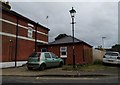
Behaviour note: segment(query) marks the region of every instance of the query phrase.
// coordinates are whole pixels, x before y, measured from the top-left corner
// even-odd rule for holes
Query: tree
[[[112,50],[119,52],[120,52],[120,44],[115,44],[117,45],[112,46]]]

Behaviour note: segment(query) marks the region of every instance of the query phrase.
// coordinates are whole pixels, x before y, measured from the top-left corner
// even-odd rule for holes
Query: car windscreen
[[[40,53],[33,53],[28,57],[36,57],[40,56]]]
[[[105,55],[115,56],[119,56],[118,55],[117,53],[107,53]]]

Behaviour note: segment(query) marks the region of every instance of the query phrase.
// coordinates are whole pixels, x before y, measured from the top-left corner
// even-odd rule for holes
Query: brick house
[[[73,62],[73,48],[72,50],[73,46],[73,37],[71,36],[65,35],[65,34],[61,37],[59,37],[60,35],[57,37],[59,38],[54,39],[56,40],[52,42],[47,45],[43,45],[38,43],[38,51],[49,51],[55,53],[56,55],[64,60],[65,64],[72,64]],[[92,46],[83,41],[76,38],[74,38],[74,42],[75,54],[75,63],[78,64],[92,63]]]
[[[19,14],[14,11],[11,10],[9,4],[4,2],[5,3],[1,2],[0,3],[0,11],[1,9],[0,15],[2,15],[2,17],[0,17],[0,21],[2,26],[2,30],[0,30],[0,38],[2,39],[1,44],[2,55],[0,55],[0,57],[3,59],[0,59],[0,62],[10,62],[15,61],[15,57],[17,61],[25,61],[27,60],[29,55],[34,51],[35,51],[36,42],[38,42],[42,44],[48,44],[48,35],[49,29],[31,20],[27,18],[22,15]]]

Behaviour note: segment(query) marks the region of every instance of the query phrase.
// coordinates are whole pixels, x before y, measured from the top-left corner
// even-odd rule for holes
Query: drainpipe
[[[38,23],[36,23],[35,32],[35,53],[37,50],[37,29]]]
[[[17,53],[18,41],[18,17],[17,15],[17,19],[16,32],[16,42],[15,46],[16,44],[15,49],[15,68],[17,65]]]
[[[83,46],[83,63],[85,63],[85,59],[84,56],[85,58],[84,53],[85,48],[84,47],[84,43]]]

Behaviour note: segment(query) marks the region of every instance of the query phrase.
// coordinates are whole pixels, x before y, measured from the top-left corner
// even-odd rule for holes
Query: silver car
[[[120,64],[120,56],[119,52],[106,52],[106,53],[103,57],[103,63],[105,64],[109,63],[107,64]]]

